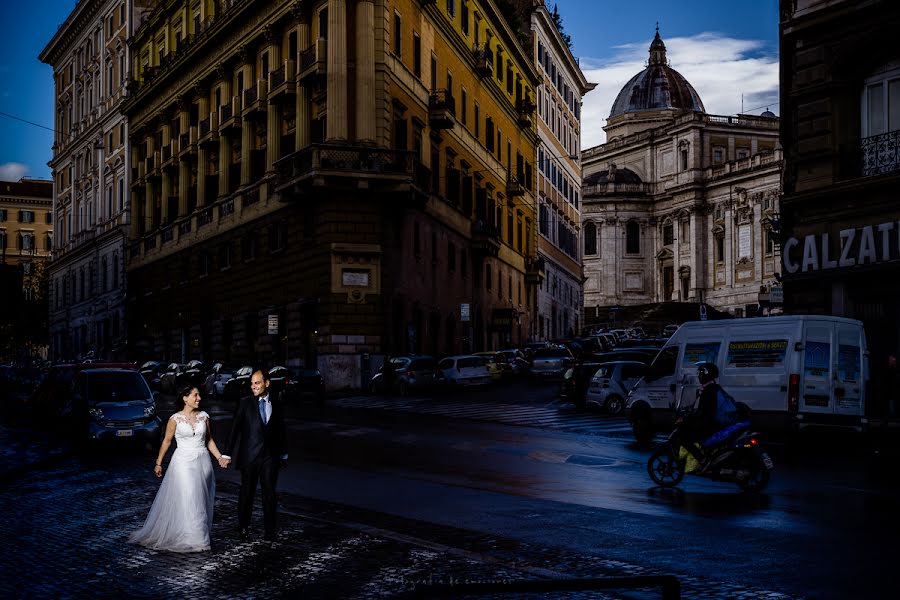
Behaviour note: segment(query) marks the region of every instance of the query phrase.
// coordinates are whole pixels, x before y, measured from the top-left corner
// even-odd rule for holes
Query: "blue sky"
[[[741,95],[744,94],[744,110],[758,114],[767,107],[778,115],[778,0],[757,0],[747,3],[717,0],[643,0],[636,2],[601,0],[558,0],[557,4],[566,32],[572,36],[574,52],[589,80],[599,85],[584,98],[582,147],[590,147],[606,140],[602,130],[613,99],[626,81],[643,67],[657,20],[673,67],[693,83],[709,113],[726,115],[741,112]],[[52,69],[36,58],[75,5],[75,0],[34,0],[8,2],[3,10],[7,17],[4,35],[0,37],[0,112],[49,127],[53,125]],[[0,180],[14,180],[24,176],[49,179],[52,132],[0,114]]]

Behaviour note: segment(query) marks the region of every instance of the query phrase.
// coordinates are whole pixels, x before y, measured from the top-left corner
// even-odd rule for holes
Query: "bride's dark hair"
[[[188,384],[183,384],[177,387],[177,392],[178,396],[183,402],[185,397],[189,395],[192,390],[196,388],[196,386]]]

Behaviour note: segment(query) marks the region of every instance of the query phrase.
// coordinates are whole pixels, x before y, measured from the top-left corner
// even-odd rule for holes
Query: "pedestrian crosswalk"
[[[521,426],[538,427],[592,435],[600,435],[618,437],[632,437],[632,431],[629,422],[623,417],[610,417],[606,415],[581,412],[555,403],[545,404],[520,404],[453,398],[408,397],[404,398],[359,395],[328,400],[328,405],[337,408],[392,411],[507,424]]]

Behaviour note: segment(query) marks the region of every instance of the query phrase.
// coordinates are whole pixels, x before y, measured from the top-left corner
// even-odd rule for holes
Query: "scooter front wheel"
[[[679,484],[683,478],[685,473],[683,461],[679,460],[673,447],[669,444],[664,444],[656,448],[648,460],[647,466],[647,470],[650,477],[656,484],[662,487],[673,487]]]

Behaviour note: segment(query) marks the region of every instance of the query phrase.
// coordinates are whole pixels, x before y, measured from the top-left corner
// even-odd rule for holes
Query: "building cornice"
[[[53,66],[57,63],[74,44],[78,38],[84,35],[88,24],[95,22],[102,7],[108,0],[82,0],[76,3],[75,7],[64,22],[59,26],[57,31],[41,52],[38,57],[41,62]]]
[[[533,9],[533,14],[539,21],[538,25],[552,40],[555,47],[555,55],[562,58],[565,63],[570,74],[577,78],[579,87],[579,95],[582,96],[595,88],[597,84],[588,82],[580,67],[580,65],[563,39],[560,33],[553,22],[545,5],[541,4]]]

